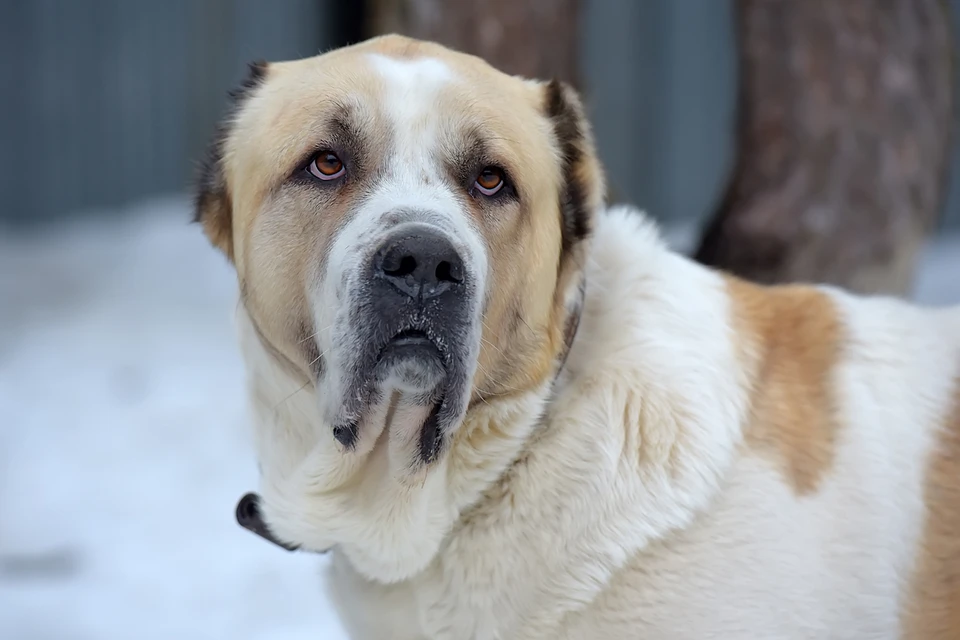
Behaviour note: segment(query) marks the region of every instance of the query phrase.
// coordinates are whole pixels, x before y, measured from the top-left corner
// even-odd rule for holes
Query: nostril
[[[407,255],[397,260],[385,261],[383,265],[383,270],[386,275],[393,277],[404,277],[415,272],[417,265],[416,259],[412,256]]]
[[[440,282],[445,282],[460,283],[462,280],[462,275],[458,266],[452,264],[448,261],[442,261],[436,266],[435,275],[439,283]]]

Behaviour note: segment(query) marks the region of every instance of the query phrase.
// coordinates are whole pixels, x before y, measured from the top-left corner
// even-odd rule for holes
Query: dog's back
[[[960,638],[960,308],[938,310],[919,308],[894,299],[857,297],[829,287],[761,287],[719,275],[727,299],[729,324],[738,365],[726,373],[746,390],[746,409],[742,414],[742,436],[730,468],[707,505],[686,527],[667,535],[636,555],[597,601],[571,622],[566,637],[623,637],[625,616],[638,632],[666,638],[884,638],[935,639]],[[657,315],[657,306],[644,301],[644,314]],[[708,469],[710,453],[704,450],[702,464]],[[648,439],[656,439],[656,430],[648,427]],[[677,434],[660,436],[676,444]],[[701,367],[717,366],[706,357]],[[665,465],[685,463],[678,457]]]

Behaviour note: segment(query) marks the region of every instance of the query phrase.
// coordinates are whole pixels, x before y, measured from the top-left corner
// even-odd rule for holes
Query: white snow
[[[236,500],[257,483],[254,459],[247,442],[241,366],[233,333],[234,280],[225,260],[207,244],[198,227],[190,225],[187,204],[179,198],[142,204],[132,216],[59,225],[54,232],[27,237],[0,232],[0,638],[13,640],[336,639],[345,637],[322,591],[318,570],[324,558],[284,552],[236,526],[232,515]],[[960,237],[935,241],[923,260],[916,298],[929,303],[960,302]]]
[[[54,236],[26,239],[5,234],[0,240],[0,637],[6,640],[337,639],[345,637],[322,592],[318,569],[323,557],[288,553],[237,527],[232,515],[238,497],[256,486],[255,462],[246,438],[241,364],[233,335],[234,280],[225,260],[209,247],[181,200],[144,205],[134,218],[73,225]]]

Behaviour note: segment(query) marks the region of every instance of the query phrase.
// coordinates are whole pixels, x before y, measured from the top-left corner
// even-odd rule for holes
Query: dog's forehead
[[[410,137],[425,129],[437,132],[479,127],[516,140],[522,138],[539,111],[539,97],[527,81],[499,72],[480,59],[453,52],[439,46],[418,44],[416,49],[399,49],[392,38],[380,44],[351,47],[304,59],[271,64],[260,89],[247,103],[237,119],[226,155],[241,162],[248,151],[255,154],[263,161],[255,169],[259,176],[273,168],[286,167],[289,159],[310,150],[332,121],[345,114],[364,135],[400,134],[402,139],[392,143],[411,142]],[[429,138],[416,139],[418,148],[429,144]]]
[[[373,72],[379,75],[385,83],[387,92],[412,97],[438,92],[444,84],[454,81],[453,69],[444,61],[434,57],[398,58],[380,53],[369,53],[364,56],[371,64]]]
[[[376,96],[377,108],[391,132],[393,140],[390,151],[396,153],[401,151],[425,161],[434,150],[441,123],[448,124],[451,119],[457,119],[457,110],[445,109],[446,100],[441,99],[445,89],[451,94],[456,94],[458,81],[453,69],[443,61],[434,57],[398,58],[379,53],[371,53],[366,56],[373,73],[379,77],[382,95]]]

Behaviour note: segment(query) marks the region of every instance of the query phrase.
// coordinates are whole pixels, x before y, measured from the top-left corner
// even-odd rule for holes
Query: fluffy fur
[[[499,352],[479,353],[473,399],[437,462],[412,470],[404,461],[406,429],[421,418],[378,406],[352,452],[337,445],[324,412],[323,379],[312,377],[280,327],[302,326],[300,314],[306,293],[282,310],[241,304],[239,332],[248,369],[266,520],[281,538],[317,548],[333,545],[333,566],[326,585],[354,639],[373,639],[812,638],[946,640],[960,633],[960,309],[928,310],[890,299],[864,299],[827,287],[759,287],[705,268],[665,248],[654,225],[635,209],[599,207],[602,181],[581,111],[569,90],[513,79],[503,110],[524,91],[539,92],[538,112],[516,108],[532,136],[524,148],[542,162],[522,165],[530,180],[557,194],[549,206],[520,202],[543,244],[515,254],[496,248],[505,240],[494,227],[452,210],[449,217],[467,226],[489,272],[483,324]],[[242,285],[295,291],[307,281],[261,256],[276,238],[256,230],[262,218],[288,196],[265,195],[273,186],[230,183],[233,177],[264,161],[243,146],[265,145],[272,106],[256,99],[237,122],[253,134],[227,137],[236,162],[222,169],[234,203],[244,205],[229,231]],[[405,74],[435,83],[497,84],[481,61],[399,37],[365,44],[379,55],[366,74],[390,73],[391,82],[372,88],[374,96],[397,90]],[[551,288],[538,303],[530,333],[552,337],[521,345],[507,341],[510,314],[489,311],[524,307],[524,289],[505,285],[514,271]],[[383,104],[392,123],[424,117],[413,100]],[[483,392],[486,367],[509,372],[512,386]],[[431,166],[434,147],[408,140],[398,150],[422,155],[411,166]],[[439,192],[411,177],[414,187],[391,197],[429,200]],[[290,67],[272,89],[281,94],[307,76]],[[580,321],[568,353],[559,337],[572,312]],[[310,246],[338,246],[341,224]],[[402,66],[395,61],[410,56],[441,61]],[[274,257],[306,249],[274,244]],[[427,125],[449,116],[442,100]],[[552,263],[530,254],[550,250]]]

